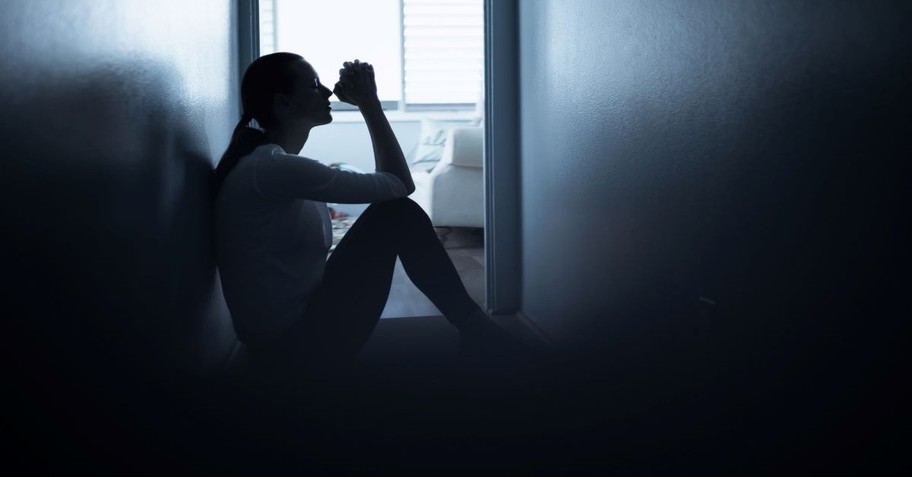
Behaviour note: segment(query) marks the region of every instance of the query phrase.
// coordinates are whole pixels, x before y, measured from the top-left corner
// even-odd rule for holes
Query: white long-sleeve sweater
[[[222,288],[237,335],[242,342],[268,339],[281,333],[302,316],[312,292],[321,281],[332,236],[331,222],[326,203],[373,203],[407,196],[405,184],[395,175],[384,172],[361,174],[331,168],[315,160],[288,154],[277,144],[265,144],[241,159],[224,181],[217,196],[215,210],[217,259]]]

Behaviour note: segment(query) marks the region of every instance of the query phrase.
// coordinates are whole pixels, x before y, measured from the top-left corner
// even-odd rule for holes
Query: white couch
[[[479,228],[484,227],[484,204],[483,147],[484,127],[455,127],[449,130],[442,157],[438,163],[428,172],[424,170],[411,170],[416,189],[411,198],[422,207],[429,216],[434,226],[474,227]]]

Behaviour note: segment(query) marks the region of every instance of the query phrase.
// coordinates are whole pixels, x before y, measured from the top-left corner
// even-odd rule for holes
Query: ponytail
[[[229,145],[220,160],[213,173],[212,182],[212,195],[215,199],[222,184],[229,174],[239,162],[241,158],[249,154],[257,147],[265,143],[265,133],[261,130],[248,126],[252,119],[249,114],[244,113],[234,130]]]
[[[248,155],[257,147],[266,143],[265,131],[248,126],[254,118],[260,127],[269,129],[275,120],[272,104],[274,96],[279,93],[288,93],[293,91],[296,77],[291,65],[298,61],[304,61],[301,56],[293,53],[279,52],[257,58],[246,69],[241,82],[241,101],[243,113],[240,120],[234,130],[229,144],[212,174],[211,192],[214,199],[228,175],[244,156]]]

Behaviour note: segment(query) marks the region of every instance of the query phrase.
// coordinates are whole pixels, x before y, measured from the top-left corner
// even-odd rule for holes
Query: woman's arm
[[[367,124],[373,147],[377,171],[388,172],[393,174],[402,180],[409,195],[416,189],[399,143],[395,136],[378,100],[375,104],[370,103],[360,105],[359,108]]]
[[[377,94],[373,68],[370,64],[356,60],[352,63],[346,62],[340,72],[340,81],[336,84],[334,92],[340,100],[357,106],[365,120],[371,139],[375,158],[376,170],[393,174],[401,180],[410,194],[416,189],[402,150],[383,111]]]

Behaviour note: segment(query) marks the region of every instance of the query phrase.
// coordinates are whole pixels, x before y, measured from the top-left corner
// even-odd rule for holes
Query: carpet
[[[332,244],[329,251],[332,252],[345,234],[346,234],[356,219],[347,216],[345,217],[332,218],[332,229],[333,235],[332,240]]]

